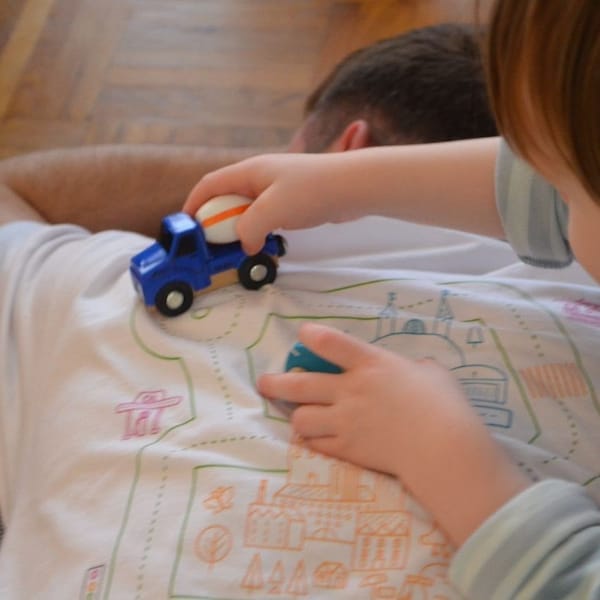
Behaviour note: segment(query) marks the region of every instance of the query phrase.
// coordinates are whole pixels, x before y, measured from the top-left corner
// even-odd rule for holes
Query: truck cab
[[[277,259],[285,254],[285,244],[282,236],[269,234],[262,249],[257,255],[249,256],[244,252],[239,241],[222,244],[212,244],[207,242],[202,226],[187,214],[181,212],[168,215],[162,220],[160,234],[157,241],[131,259],[130,271],[135,289],[147,306],[155,306],[160,313],[166,316],[176,316],[188,310],[193,302],[194,294],[212,286],[215,275],[229,271],[237,272],[237,280],[248,289],[257,289],[275,280],[277,273]]]

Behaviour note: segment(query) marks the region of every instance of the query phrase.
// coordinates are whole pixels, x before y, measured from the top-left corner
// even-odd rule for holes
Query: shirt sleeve
[[[568,215],[568,208],[555,189],[535,172],[527,163],[515,156],[506,143],[502,140],[496,170],[496,190],[497,206],[505,230],[506,238],[522,261],[535,266],[549,268],[560,268],[569,265],[573,258],[567,235]]]
[[[469,600],[509,600],[516,599],[539,600],[600,599],[600,509],[580,485],[558,480],[546,480],[531,487],[513,499],[489,519],[467,541],[455,556],[450,573],[452,581]]]

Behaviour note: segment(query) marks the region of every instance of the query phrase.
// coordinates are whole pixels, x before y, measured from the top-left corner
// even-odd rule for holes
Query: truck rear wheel
[[[194,297],[194,293],[190,285],[183,282],[173,282],[162,287],[156,295],[155,304],[159,312],[165,316],[171,317],[179,315],[187,311],[192,305]]]
[[[272,257],[263,253],[247,257],[238,268],[238,275],[240,283],[246,288],[255,290],[275,280],[277,273],[277,266]]]

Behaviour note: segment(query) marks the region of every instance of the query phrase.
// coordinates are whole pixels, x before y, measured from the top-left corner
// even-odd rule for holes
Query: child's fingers
[[[306,323],[299,329],[299,340],[311,350],[321,357],[331,362],[344,370],[350,370],[363,365],[368,360],[376,356],[380,350],[371,345],[333,328],[314,323]]]
[[[309,372],[289,372],[281,374],[264,374],[259,378],[257,383],[258,391],[263,395],[272,399],[279,399],[300,404],[332,404],[334,400],[335,383],[331,378],[338,375]]]
[[[304,443],[307,447],[316,452],[326,455],[343,459],[347,458],[341,454],[339,440],[336,436],[332,435],[333,436],[326,436],[309,438],[305,438]]]
[[[224,167],[206,175],[196,184],[188,196],[183,206],[183,211],[191,215],[195,214],[199,207],[213,197],[228,194],[237,194],[251,198],[255,198],[259,191],[256,190],[252,180],[247,161],[242,162]]]
[[[270,201],[272,188],[267,188],[249,207],[241,216],[237,224],[237,233],[245,252],[250,255],[257,254],[264,244],[267,234],[281,228],[285,213],[290,208],[285,206],[285,203]]]
[[[329,407],[311,404],[298,407],[292,414],[291,421],[294,431],[303,438],[309,439],[335,435],[335,430],[331,418],[328,419]]]

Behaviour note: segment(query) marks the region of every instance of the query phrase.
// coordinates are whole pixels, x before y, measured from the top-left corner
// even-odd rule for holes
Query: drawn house
[[[508,377],[504,372],[497,368],[487,365],[463,365],[452,370],[460,382],[471,403],[478,411],[488,425],[506,428],[510,427],[512,423],[512,411],[504,407],[507,401],[508,385]]]
[[[286,483],[274,493],[271,501],[267,499],[267,480],[260,481],[256,500],[248,508],[245,535],[245,546],[284,550],[300,550],[309,542],[330,542],[344,544],[353,556],[349,564],[323,563],[314,571],[321,587],[334,587],[347,578],[349,569],[395,569],[405,565],[410,538],[410,515],[404,511],[404,492],[392,478],[380,474],[374,475],[348,463],[323,457],[298,444],[292,444],[288,453],[289,469]]]
[[[341,562],[325,561],[316,568],[313,575],[313,581],[316,586],[324,588],[337,589],[344,589],[347,585],[349,574],[348,570]]]
[[[368,486],[360,484],[361,469],[350,464],[338,461],[329,461],[329,468],[324,468],[323,458],[315,455],[310,450],[299,447],[295,450],[296,460],[293,464],[288,483],[275,493],[274,498],[275,503],[295,510],[301,513],[305,519],[307,539],[313,539],[343,542],[352,542],[355,538],[356,525],[359,512],[366,509],[374,499],[373,490]],[[320,472],[315,468],[307,468],[308,464],[315,460],[319,460]]]
[[[297,511],[292,508],[266,502],[267,480],[262,480],[259,486],[258,496],[255,502],[249,505],[246,522],[245,535],[245,545],[252,547],[298,550],[304,546],[306,524],[304,517]]]
[[[364,512],[359,515],[357,526],[357,536],[353,553],[352,568],[356,570],[387,569],[400,569],[405,567],[410,546],[410,518],[408,514],[400,511],[388,512],[382,511]]]
[[[451,330],[455,317],[450,301],[450,293],[445,289],[441,294],[433,322],[428,329],[426,320],[415,317],[408,319],[399,332],[386,334],[376,338],[372,343],[409,358],[415,359],[432,358],[455,373],[460,381],[473,406],[487,425],[504,428],[511,428],[513,419],[513,412],[506,407],[508,392],[508,376],[504,371],[491,365],[477,364],[467,364],[466,357],[463,347],[467,345],[472,348],[483,344],[485,339],[483,327],[477,325],[469,328],[464,340],[458,342],[450,337]],[[381,312],[377,332],[386,331],[382,320],[389,319],[390,301],[385,309]]]

